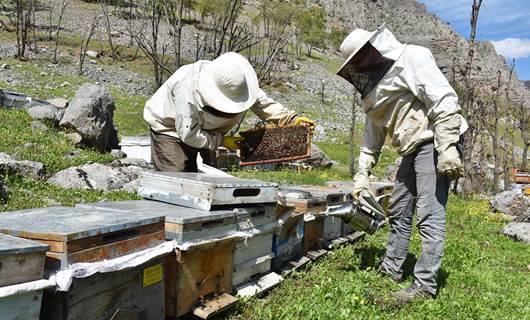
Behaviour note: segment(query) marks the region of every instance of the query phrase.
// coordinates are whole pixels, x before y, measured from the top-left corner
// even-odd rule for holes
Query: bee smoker
[[[369,195],[367,200],[365,195],[361,200],[355,200],[351,202],[348,202],[340,206],[328,209],[325,215],[342,218],[346,222],[351,223],[353,228],[358,231],[363,231],[372,234],[381,226],[385,223],[385,212],[377,202],[373,196]]]

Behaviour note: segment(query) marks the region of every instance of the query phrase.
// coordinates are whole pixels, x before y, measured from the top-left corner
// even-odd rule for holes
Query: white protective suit
[[[365,130],[359,157],[359,170],[354,179],[356,186],[369,188],[368,176],[372,168],[376,164],[387,135],[400,155],[406,155],[415,151],[417,146],[426,141],[434,139],[435,148],[440,152],[449,146],[458,143],[462,118],[459,114],[460,109],[456,93],[436,64],[433,56],[427,48],[413,45],[407,45],[400,43],[386,27],[381,27],[369,42],[385,57],[395,61],[386,74],[379,82],[362,100],[362,106],[366,114]]]
[[[202,67],[211,61],[198,61],[192,64],[180,67],[156,92],[146,103],[143,115],[145,120],[150,126],[153,131],[177,138],[185,144],[194,148],[216,150],[223,140],[223,136],[244,118],[245,112],[239,113],[229,117],[225,114],[221,115],[215,115],[204,110],[205,106],[197,89],[198,76]],[[251,109],[260,119],[276,123],[282,125],[290,122],[297,115],[279,103],[268,97],[261,88],[257,100]]]

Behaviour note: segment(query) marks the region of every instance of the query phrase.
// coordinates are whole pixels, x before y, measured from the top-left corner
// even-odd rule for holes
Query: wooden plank
[[[237,303],[238,299],[235,297],[227,293],[222,294],[214,297],[205,301],[201,302],[198,306],[193,309],[193,313],[194,315],[203,319],[208,319],[225,311],[232,307]]]
[[[323,249],[319,249],[321,250],[314,250],[307,252],[307,257],[314,261],[318,260],[324,256],[328,253],[328,251]]]
[[[38,291],[33,291],[1,298],[0,299],[0,319],[5,320],[39,320],[40,313],[41,309],[42,295],[43,290],[36,290]]]
[[[43,278],[45,257],[44,252],[28,252],[15,255],[0,256],[0,287],[5,286],[38,280]]]
[[[274,272],[272,272],[263,276],[258,279],[242,285],[238,286],[235,290],[238,296],[246,297],[255,296],[261,296],[271,290],[277,286],[283,281],[283,277]]]
[[[175,267],[174,269],[168,269],[168,273],[174,273],[167,278],[174,280],[175,285],[169,285],[176,290],[167,290],[166,303],[173,308],[167,310],[167,315],[171,317],[178,317],[192,311],[194,305],[204,297],[211,295],[218,295],[224,293],[232,292],[232,279],[234,239],[228,239],[214,242],[203,245],[193,246],[187,251],[176,250],[174,258],[177,262],[171,265]]]
[[[44,297],[42,311],[42,319],[51,320],[75,320],[79,319],[106,320],[112,319],[117,320],[142,319],[149,320],[159,320],[165,318],[164,297],[165,278],[164,280],[165,257],[160,257],[134,268],[108,273],[98,273],[86,278],[74,279],[69,292],[55,292],[55,289],[47,290]],[[161,264],[162,270],[162,279],[144,287],[144,270]]]
[[[78,262],[91,262],[118,257],[121,256],[153,247],[165,241],[165,232],[163,231],[153,233],[144,235],[137,237],[116,242],[69,254],[49,252],[47,254],[47,259],[46,263],[48,267],[55,269],[59,268],[63,268],[70,264]]]
[[[324,219],[321,217],[316,217],[316,219],[309,221],[305,221],[304,228],[304,232],[303,253],[305,254],[309,251],[313,250],[317,250],[322,248],[324,244],[323,241],[323,225]]]

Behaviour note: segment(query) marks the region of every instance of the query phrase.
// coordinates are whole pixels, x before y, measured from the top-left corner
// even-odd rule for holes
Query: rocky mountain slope
[[[426,6],[414,0],[321,0],[320,2],[329,14],[331,25],[341,25],[351,29],[357,27],[372,30],[385,23],[400,41],[409,44],[415,44],[427,47],[433,52],[439,66],[449,78],[455,69],[457,78],[460,70],[465,64],[468,46],[465,38],[455,32],[449,24],[443,21],[433,13],[428,12]],[[474,79],[484,82],[488,86],[496,76],[497,71],[501,69],[503,81],[507,82],[510,70],[504,58],[496,53],[493,45],[489,42],[479,42],[475,54],[474,67],[472,75]],[[530,94],[522,81],[515,81],[513,88],[517,96],[527,101]],[[471,5],[467,3],[457,5],[467,5],[471,11]]]

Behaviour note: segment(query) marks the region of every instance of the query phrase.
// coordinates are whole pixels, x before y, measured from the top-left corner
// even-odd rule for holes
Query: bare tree
[[[510,95],[511,87],[511,83],[515,66],[515,63],[512,63],[509,75],[508,82],[505,88],[505,110],[504,108],[505,125],[503,139],[503,167],[504,187],[505,191],[510,188],[509,170],[509,156],[511,151],[513,152],[512,148],[509,144],[510,136],[514,136],[514,132],[510,130],[510,118],[512,117],[511,108],[511,99]]]
[[[321,102],[324,102],[325,100],[325,91],[327,86],[329,82],[328,81],[324,79],[320,79],[320,88]]]
[[[30,30],[31,24],[32,10],[35,8],[32,4],[32,0],[15,0],[16,22],[17,49],[17,57],[20,59],[24,58],[26,46],[28,38],[28,31]]]
[[[155,82],[157,88],[163,84],[164,78],[164,73],[172,73],[168,66],[169,58],[165,56],[167,45],[159,46],[159,40],[160,23],[162,18],[161,7],[161,2],[154,0],[140,0],[136,3],[135,10],[142,10],[143,15],[135,14],[135,19],[129,19],[129,26],[127,30],[129,36],[133,38],[142,52],[151,60]],[[146,14],[147,19],[140,18]]]
[[[517,109],[518,113],[518,128],[520,131],[521,137],[524,143],[523,150],[521,169],[523,171],[525,171],[527,166],[528,150],[530,146],[530,108],[522,102],[520,102]]]
[[[56,27],[55,40],[54,54],[53,63],[58,63],[57,56],[58,46],[59,36],[62,20],[68,4],[68,0],[62,0],[62,3],[60,9],[60,13],[57,25]]]
[[[183,12],[184,4],[184,0],[167,0],[162,2],[162,6],[167,23],[170,28],[171,32],[173,36],[172,39],[174,56],[174,60],[175,68],[178,69],[181,64],[181,45],[182,23]]]
[[[91,23],[90,28],[88,32],[84,34],[81,43],[80,53],[79,60],[79,65],[78,74],[81,75],[83,74],[83,67],[86,55],[87,50],[91,39],[94,34],[97,27],[101,18],[100,16],[95,16]]]
[[[108,1],[110,0],[98,0],[99,3],[105,20],[105,26],[107,34],[109,46],[111,51],[111,56],[113,60],[117,59],[116,49],[114,43],[113,45],[112,32],[112,27],[110,21],[108,6]]]
[[[474,86],[471,82],[472,66],[474,54],[476,32],[479,13],[482,2],[482,0],[473,0],[470,24],[471,24],[471,31],[469,41],[469,45],[464,75],[464,101],[463,106],[464,112],[467,116],[469,128],[464,136],[464,153],[463,157],[464,173],[464,178],[463,189],[466,194],[473,192],[473,147],[473,143],[475,132],[476,120],[475,95]]]

